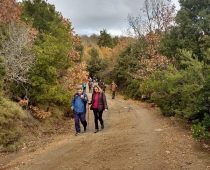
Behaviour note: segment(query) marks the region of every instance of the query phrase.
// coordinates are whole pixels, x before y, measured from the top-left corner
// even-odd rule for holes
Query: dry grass
[[[42,141],[48,141],[51,136],[59,134],[66,133],[70,130],[69,118],[64,118],[65,109],[57,107],[51,107],[50,110],[51,116],[44,120],[42,118],[41,120],[33,117],[33,113],[28,112],[30,111],[23,110],[19,104],[11,101],[5,98],[0,96],[0,152],[11,152],[19,150],[25,146],[29,148],[34,148],[37,143],[42,143]],[[39,107],[46,110],[44,106]],[[48,113],[50,112],[45,112]]]
[[[1,151],[6,149],[6,151],[12,151],[17,150],[18,143],[22,135],[22,131],[21,130],[22,126],[22,122],[27,119],[27,112],[24,111],[18,104],[8,100],[2,97],[0,97],[0,141],[0,149]]]

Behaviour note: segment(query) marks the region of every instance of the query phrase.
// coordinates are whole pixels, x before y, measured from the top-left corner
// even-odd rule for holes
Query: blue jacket
[[[74,108],[74,112],[77,113],[86,113],[86,105],[88,101],[88,98],[86,94],[84,93],[80,95],[77,93],[74,95],[74,97],[71,104]],[[84,95],[84,99],[81,98],[81,95]]]

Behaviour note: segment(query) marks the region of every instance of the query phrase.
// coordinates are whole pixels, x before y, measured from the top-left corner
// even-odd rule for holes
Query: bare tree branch
[[[2,49],[0,49],[0,54],[3,58],[3,62],[5,69],[6,74],[5,77],[5,81],[8,82],[14,82],[23,84],[27,84],[31,82],[29,82],[28,73],[31,68],[35,62],[35,56],[32,51],[32,45],[33,39],[31,35],[30,30],[27,26],[23,24],[18,24],[12,23],[9,25],[8,34],[8,39],[4,40],[2,44]]]
[[[128,20],[131,28],[133,32],[137,37],[148,34],[149,33],[153,33],[157,31],[162,32],[167,31],[171,26],[175,24],[175,16],[176,12],[175,9],[175,5],[172,4],[170,0],[145,0],[144,3],[144,8],[139,11],[141,11],[139,15],[140,16],[135,17],[131,16],[128,16]]]

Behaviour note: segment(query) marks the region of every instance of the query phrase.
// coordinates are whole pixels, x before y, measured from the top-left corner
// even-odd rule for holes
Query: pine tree
[[[99,55],[98,50],[94,48],[92,48],[89,53],[91,57],[88,63],[88,65],[87,69],[89,72],[91,76],[96,76],[98,77],[101,71],[105,69],[106,65],[106,64],[103,60]]]
[[[177,57],[177,53],[179,52],[179,49],[186,49],[192,51],[193,56],[191,57],[197,58],[200,60],[204,60],[205,56],[203,52],[204,51],[210,47],[210,45],[206,42],[209,41],[210,31],[210,4],[208,0],[180,0],[181,9],[178,12],[176,19],[177,26],[172,28],[172,30],[166,34],[166,35],[163,39],[161,47],[162,52],[168,56],[173,57]],[[178,59],[179,61],[179,58],[175,58]]]
[[[23,1],[22,4],[23,13],[22,14],[22,19],[26,22],[31,24],[35,28],[39,31],[39,35],[36,40],[34,50],[37,57],[37,60],[35,65],[31,72],[31,77],[32,85],[30,93],[32,98],[35,102],[48,103],[56,103],[63,104],[68,102],[68,93],[64,91],[61,84],[59,83],[60,79],[65,71],[69,68],[72,63],[73,57],[78,54],[74,49],[75,42],[75,37],[73,36],[71,24],[69,21],[64,19],[60,13],[56,11],[54,6],[48,3],[44,0],[35,0],[31,1]]]
[[[113,48],[115,45],[115,43],[113,39],[110,34],[109,35],[105,29],[101,31],[100,30],[100,35],[98,39],[98,43],[96,43],[100,46],[98,47],[106,47]]]

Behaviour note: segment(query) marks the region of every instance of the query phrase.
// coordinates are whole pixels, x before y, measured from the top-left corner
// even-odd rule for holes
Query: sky
[[[126,30],[129,28],[127,19],[128,15],[137,16],[139,12],[143,5],[144,0],[48,0],[48,2],[55,5],[57,11],[61,12],[64,17],[70,19],[77,34],[84,35],[99,34],[101,30],[106,29],[110,34],[115,35],[122,35],[126,34]],[[178,9],[179,7],[178,0],[172,0],[176,5]]]

